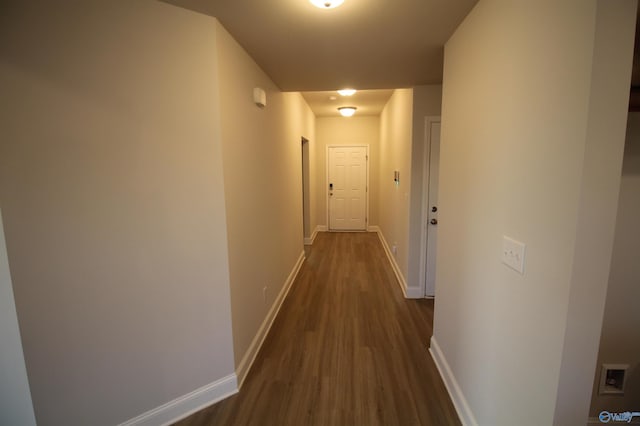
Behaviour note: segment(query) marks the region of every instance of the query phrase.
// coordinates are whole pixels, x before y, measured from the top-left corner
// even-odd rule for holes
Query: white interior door
[[[328,148],[328,192],[329,230],[366,230],[367,196],[367,146],[341,146]]]
[[[429,160],[428,158],[429,170],[428,187],[427,222],[426,227],[427,237],[425,287],[425,296],[430,297],[435,296],[436,249],[437,245],[438,199],[439,155],[440,157],[440,122],[434,121],[428,122]]]

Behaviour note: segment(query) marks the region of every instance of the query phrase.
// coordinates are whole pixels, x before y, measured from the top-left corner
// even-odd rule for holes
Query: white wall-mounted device
[[[503,236],[503,247],[501,259],[503,263],[521,274],[524,274],[525,254],[525,249],[526,247],[524,243],[517,241],[506,236]]]
[[[253,89],[253,95],[254,103],[261,108],[264,108],[266,105],[266,94],[264,90],[260,88],[257,87]]]

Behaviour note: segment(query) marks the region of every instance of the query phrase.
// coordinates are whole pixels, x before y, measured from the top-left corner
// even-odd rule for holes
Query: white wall
[[[555,424],[569,424],[582,422],[589,412],[594,371],[596,363],[612,254],[626,126],[637,13],[637,0],[610,2],[606,0],[597,0],[587,124],[582,175],[568,307],[562,360],[554,420]]]
[[[420,265],[426,260],[421,258],[421,237],[424,232],[423,207],[423,175],[429,173],[429,168],[425,168],[424,159],[425,127],[425,117],[430,116],[437,116],[441,115],[442,91],[442,85],[417,86],[413,90],[413,120],[411,162],[411,179],[409,236],[407,281],[408,287],[416,288],[417,293],[423,292],[424,276],[420,276]]]
[[[38,425],[114,425],[234,373],[224,197],[216,79],[217,70],[215,20],[159,1],[110,1],[106,2],[4,3],[0,20],[0,202],[4,217],[7,246],[25,358]]]
[[[234,348],[236,367],[243,378],[256,348],[254,341],[303,250],[302,193],[302,135],[315,144],[314,115],[299,93],[282,93],[223,27],[216,21],[220,89],[221,129],[228,237]],[[262,109],[253,104],[253,87],[262,87],[267,93],[267,106]],[[268,286],[266,303],[263,289]]]
[[[590,415],[595,418],[603,410],[614,412],[636,411],[640,404],[640,310],[637,305],[640,298],[640,263],[637,258],[640,251],[640,227],[637,222],[640,217],[640,112],[630,112],[628,121],[614,244],[597,366],[595,377]],[[598,388],[600,380],[600,368],[603,363],[612,364],[630,364],[624,397],[598,395]]]
[[[315,191],[317,195],[316,215],[319,225],[327,227],[327,164],[327,145],[369,145],[369,226],[378,224],[378,191],[379,183],[378,178],[379,172],[380,150],[379,146],[380,136],[380,118],[376,116],[355,116],[350,118],[338,117],[317,117],[316,122],[316,128],[317,140],[315,156]]]
[[[380,147],[378,219],[380,230],[389,247],[397,246],[397,253],[394,258],[404,281],[408,275],[409,241],[409,207],[411,184],[411,161],[413,110],[413,89],[396,89],[381,114],[380,129]],[[400,172],[399,186],[395,184],[393,179],[395,170]]]
[[[1,212],[0,213],[0,424],[13,425],[35,426],[35,418],[28,381],[15,305],[6,249]]]
[[[439,232],[433,350],[463,418],[469,423],[503,425],[582,424],[586,422],[609,263],[624,136],[624,123],[630,77],[636,2],[564,1],[515,2],[504,0],[481,0],[446,44],[443,91]],[[500,263],[503,234],[527,243],[525,274],[521,275]]]

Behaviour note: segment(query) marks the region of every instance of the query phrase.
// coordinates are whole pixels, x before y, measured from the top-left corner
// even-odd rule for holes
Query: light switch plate
[[[503,263],[521,274],[524,274],[525,252],[526,245],[523,243],[510,238],[506,236],[503,236],[502,263]]]

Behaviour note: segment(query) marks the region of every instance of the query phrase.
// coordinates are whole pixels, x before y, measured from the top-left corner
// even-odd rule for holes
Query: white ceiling
[[[478,0],[345,0],[344,4],[336,9],[324,10],[312,6],[308,0],[163,0],[169,3],[216,17],[283,91],[321,91],[349,87],[360,89],[389,89],[442,82],[443,45]]]

